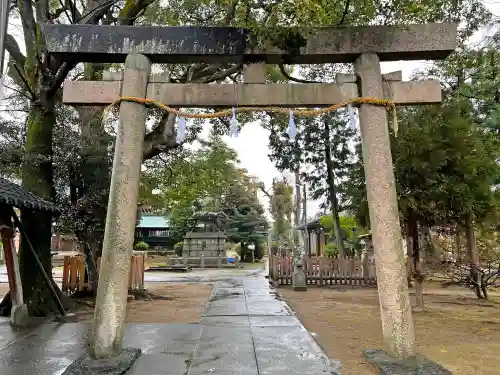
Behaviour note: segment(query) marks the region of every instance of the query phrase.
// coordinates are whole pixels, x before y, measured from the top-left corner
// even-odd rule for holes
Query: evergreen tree
[[[335,112],[322,114],[316,117],[302,118],[296,118],[297,134],[294,140],[282,131],[285,125],[280,117],[272,118],[267,126],[271,129],[270,142],[270,158],[274,161],[277,168],[282,171],[286,170],[293,171],[297,170],[300,166],[308,171],[302,175],[309,187],[309,193],[312,199],[323,199],[322,208],[330,207],[334,221],[335,243],[340,254],[345,255],[344,242],[346,237],[342,230],[339,220],[339,212],[341,211],[340,192],[344,183],[353,160],[353,154],[350,145],[355,134],[355,131],[350,123],[345,109]],[[312,80],[321,77],[325,81],[334,79],[336,71],[332,65],[319,68],[309,69],[304,72],[307,78]]]

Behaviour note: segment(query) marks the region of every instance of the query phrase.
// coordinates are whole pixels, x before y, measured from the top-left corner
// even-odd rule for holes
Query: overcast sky
[[[265,183],[268,188],[271,185],[273,178],[280,175],[268,157],[269,149],[268,142],[269,136],[269,132],[260,126],[259,122],[245,124],[237,138],[224,137],[228,144],[238,152],[239,157],[242,167],[248,170],[250,174],[255,176]],[[400,61],[381,63],[382,73],[400,70],[403,72],[403,79],[407,81],[414,72],[424,67],[426,62],[420,61],[404,62]],[[11,19],[9,23],[9,32],[14,35],[19,42],[21,49],[24,50],[24,44],[22,41],[22,31],[19,21]],[[496,16],[500,15],[500,1],[489,0],[485,0],[484,3]],[[308,216],[314,215],[319,209],[319,202],[311,201],[308,204]],[[474,37],[474,42],[482,39],[485,34],[490,34],[492,30],[485,30]],[[261,196],[262,203],[268,206],[267,199]],[[208,128],[204,130],[207,135],[209,129]]]

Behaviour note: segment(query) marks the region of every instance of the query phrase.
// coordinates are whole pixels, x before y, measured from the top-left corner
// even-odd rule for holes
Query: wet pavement
[[[231,269],[194,269],[186,273],[153,271],[149,272],[145,272],[145,283],[164,282],[196,283],[201,282],[211,283],[225,278],[230,279],[236,277],[242,277],[254,275],[262,270],[251,269],[235,269],[229,268]],[[62,281],[63,272],[62,267],[57,267],[53,269],[53,277],[57,284],[60,285]],[[5,265],[0,265],[0,283],[8,283],[7,273]]]
[[[227,279],[223,277],[217,281],[199,324],[127,324],[123,346],[141,348],[143,353],[128,374],[133,375],[192,375],[211,374],[234,375],[282,375],[299,374],[304,375],[337,374],[320,348],[285,303],[277,298],[264,276],[255,272],[251,275]],[[89,325],[80,323],[46,323],[32,330],[12,331],[7,322],[0,322],[0,375],[38,374],[49,375],[59,375],[84,352]]]

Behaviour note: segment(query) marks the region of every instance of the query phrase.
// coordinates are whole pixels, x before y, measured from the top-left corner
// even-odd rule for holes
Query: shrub
[[[332,258],[338,255],[338,250],[335,245],[336,244],[330,243],[329,243],[325,245],[324,252],[325,256],[329,258]]]
[[[137,250],[142,251],[146,251],[151,247],[148,244],[142,241],[141,241],[137,243],[136,243],[134,247]]]

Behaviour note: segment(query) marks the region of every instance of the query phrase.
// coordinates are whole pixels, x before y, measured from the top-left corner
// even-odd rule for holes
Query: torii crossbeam
[[[45,36],[47,52],[65,61],[111,63],[124,62],[127,55],[136,53],[146,55],[152,63],[243,63],[264,62],[270,64],[280,63],[285,52],[271,46],[264,47],[260,50],[248,50],[249,30],[229,27],[163,27],[42,24],[42,29]],[[307,44],[292,61],[297,64],[347,63],[355,61],[360,54],[370,52],[376,53],[382,61],[444,59],[454,50],[456,45],[457,29],[455,24],[427,24],[423,25],[342,27],[325,27],[318,29],[309,35]]]
[[[318,107],[341,103],[347,100],[360,97],[356,81],[339,84],[191,84],[148,83],[146,98],[166,104],[172,107],[191,107],[195,108],[248,106],[261,107],[267,106],[288,107]],[[110,81],[73,81],[64,84],[63,99],[64,104],[79,105],[109,105],[121,97],[122,81]],[[436,104],[441,102],[441,89],[440,82],[436,80],[401,82],[396,81],[384,82],[384,97],[388,100],[392,100],[397,105]]]

